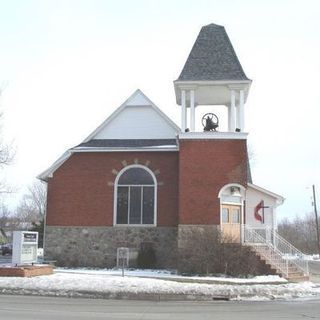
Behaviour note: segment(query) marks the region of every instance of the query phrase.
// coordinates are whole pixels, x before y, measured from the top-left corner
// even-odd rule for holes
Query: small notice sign
[[[38,233],[29,231],[13,231],[13,244],[12,263],[16,265],[29,263],[33,263],[37,262],[38,237]]]
[[[24,233],[23,236],[24,239],[23,240],[24,243],[36,243],[37,241],[37,234],[33,233]]]

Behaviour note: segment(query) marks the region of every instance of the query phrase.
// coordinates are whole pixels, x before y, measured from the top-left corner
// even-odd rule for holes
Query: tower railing
[[[288,278],[290,270],[289,269],[292,265],[306,276],[309,275],[308,261],[303,253],[282,237],[274,230],[268,226],[264,227],[255,227],[247,225],[243,225],[243,242],[248,245],[254,247],[256,251]]]

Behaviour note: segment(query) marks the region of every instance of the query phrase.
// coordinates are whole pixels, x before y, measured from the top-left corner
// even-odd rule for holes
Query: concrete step
[[[285,278],[289,281],[292,282],[296,282],[309,281],[309,276],[305,276],[302,272],[302,271],[289,261],[288,264],[288,276],[284,275],[281,270],[277,269],[276,264],[263,256],[268,254],[273,250],[268,247],[260,247],[258,248],[252,248],[252,250],[261,261],[270,266],[270,268],[274,270],[276,274],[277,274]],[[277,254],[274,256],[279,258],[278,263],[281,259],[281,255]],[[286,268],[286,264],[282,262],[284,268]]]
[[[310,279],[310,277],[308,276],[303,275],[299,276],[297,276],[291,277],[289,274],[289,277],[286,277],[287,280],[291,282],[300,282],[309,281]]]
[[[304,276],[303,272],[299,271],[295,272],[288,272],[290,278],[291,277],[297,277]]]

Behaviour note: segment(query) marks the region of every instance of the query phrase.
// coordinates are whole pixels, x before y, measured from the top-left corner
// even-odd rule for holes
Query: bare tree
[[[26,222],[37,223],[43,220],[44,218],[46,207],[46,193],[47,195],[46,186],[44,183],[36,180],[33,184],[28,187],[27,192],[23,197],[19,204],[17,208],[17,214],[20,218]]]
[[[16,210],[16,216],[20,221],[21,225],[24,229],[28,229],[30,231],[37,231],[39,234],[39,247],[43,247],[44,223],[45,214],[46,206],[46,199],[47,191],[46,184],[40,181],[36,181],[31,185],[29,186],[26,193],[21,200]]]
[[[13,230],[19,230],[21,227],[20,220],[10,211],[8,207],[3,204],[0,207],[0,242],[7,242],[12,235]]]
[[[9,215],[9,210],[3,204],[0,208],[0,242],[6,242],[7,237],[6,234],[6,228],[8,224],[10,213]]]
[[[302,217],[296,217],[294,220],[284,219],[278,224],[278,230],[279,234],[296,247],[304,253],[310,253],[310,254],[318,252],[316,230],[316,225],[315,218],[313,213],[309,213]]]
[[[5,143],[3,139],[0,136],[0,169],[2,169],[6,166],[12,163],[15,154],[13,145]],[[2,178],[0,181],[0,194],[2,193],[6,193],[11,192],[11,190],[3,180]],[[3,114],[4,113],[0,112],[0,133],[2,130]],[[4,85],[0,86],[0,99],[4,89]]]

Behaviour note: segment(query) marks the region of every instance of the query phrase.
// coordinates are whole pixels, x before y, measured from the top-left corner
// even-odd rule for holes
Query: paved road
[[[245,320],[256,319],[261,320],[266,319],[270,320],[275,319],[320,319],[320,301],[286,302],[160,302],[138,301],[118,301],[94,299],[80,299],[18,296],[10,296],[0,295],[0,320],[54,320],[75,319],[79,320],[90,319],[106,319],[110,320],[129,319],[163,320],[165,319],[188,320],[212,319],[217,320],[221,319],[226,320]]]

